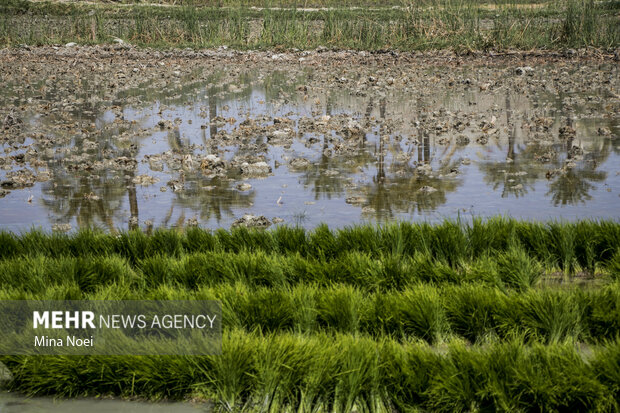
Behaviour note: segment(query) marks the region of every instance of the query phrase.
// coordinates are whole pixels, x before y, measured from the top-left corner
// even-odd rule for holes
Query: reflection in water
[[[283,72],[242,73],[231,83],[221,70],[199,81],[192,76],[164,84],[149,80],[111,96],[84,78],[69,111],[40,114],[34,108],[27,113],[27,128],[9,144],[3,144],[7,158],[14,159],[31,144],[36,154],[36,170],[49,170],[50,180],[34,184],[35,201],[21,221],[14,219],[22,207],[14,189],[1,201],[5,212],[0,218],[0,225],[23,229],[33,222],[43,226],[69,223],[78,227],[100,226],[111,232],[152,222],[156,226],[183,226],[187,220],[196,218],[204,226],[227,226],[245,212],[285,217],[291,225],[302,209],[310,215],[303,224],[311,227],[322,221],[338,226],[365,219],[380,220],[453,216],[472,204],[476,213],[489,216],[502,213],[543,218],[565,213],[568,217],[584,214],[586,203],[603,216],[618,217],[605,194],[618,187],[618,174],[610,168],[620,159],[617,137],[620,126],[613,118],[602,119],[603,107],[588,103],[588,109],[572,102],[574,95],[546,92],[526,99],[508,88],[497,93],[479,93],[466,87],[463,93],[443,94],[441,90],[415,94],[395,88],[386,93],[362,93],[341,89],[321,88],[313,95],[304,84],[312,83],[312,71],[290,76]],[[244,175],[242,166],[264,162],[273,173]],[[58,99],[67,91],[52,84],[46,88],[42,101]],[[1,173],[4,180],[8,172],[26,169],[28,165],[15,161]],[[204,169],[205,159],[223,166]],[[289,167],[292,161],[301,159],[303,167]],[[612,133],[599,134],[601,125]]]

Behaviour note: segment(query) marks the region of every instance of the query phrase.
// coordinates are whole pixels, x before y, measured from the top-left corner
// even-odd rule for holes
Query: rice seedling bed
[[[590,349],[587,356],[572,344],[566,343],[524,345],[519,341],[492,342],[472,348],[457,340],[435,347],[420,343],[399,343],[389,338],[372,339],[348,334],[317,334],[309,335],[285,333],[267,334],[229,330],[225,333],[223,355],[207,357],[43,357],[34,358],[2,357],[2,361],[14,371],[13,388],[33,394],[53,394],[73,397],[111,395],[157,399],[199,398],[215,401],[215,408],[222,411],[328,411],[339,412],[362,411],[384,412],[393,411],[464,411],[468,410],[517,411],[613,411],[618,408],[619,387],[617,366],[620,361],[620,344],[617,340]]]
[[[218,299],[223,305],[223,355],[206,357],[0,356],[14,375],[9,387],[29,394],[69,396],[116,396],[134,398],[208,400],[219,411],[452,411],[477,410],[616,411],[620,390],[620,285],[618,281],[620,223],[591,221],[538,223],[496,218],[469,222],[447,221],[438,225],[402,223],[380,227],[359,226],[333,231],[324,225],[311,231],[283,226],[270,231],[240,229],[212,231],[197,229],[111,234],[95,231],[62,234],[33,231],[24,234],[0,233],[0,299]],[[570,281],[581,272],[599,281],[586,288],[579,287]],[[566,283],[557,287],[544,284],[545,276],[561,273]]]

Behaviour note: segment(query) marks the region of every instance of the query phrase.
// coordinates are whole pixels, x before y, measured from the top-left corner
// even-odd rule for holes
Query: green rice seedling
[[[470,282],[480,282],[488,285],[503,288],[504,284],[499,274],[497,259],[485,254],[480,256],[472,262],[463,266],[463,281]]]
[[[546,343],[556,343],[573,340],[578,340],[582,337],[583,329],[582,319],[583,311],[575,294],[569,294],[563,291],[557,291],[549,289],[531,290],[523,294],[511,295],[506,299],[503,313],[500,314],[499,327],[502,331],[503,336],[522,333],[532,340],[539,340]]]
[[[113,254],[113,245],[111,237],[103,231],[95,229],[82,229],[78,232],[69,236],[66,242],[67,246],[67,253],[75,257],[87,255],[102,256]]]
[[[43,255],[52,257],[57,256],[62,256],[65,251],[67,237],[66,235],[57,233],[47,234],[40,230],[33,230],[22,234],[19,238],[20,250],[25,252],[30,255]]]
[[[447,330],[447,325],[445,311],[443,305],[442,298],[437,288],[429,285],[418,285],[399,294],[397,298],[397,318],[400,322],[404,337],[413,337],[421,339],[431,344],[438,342]]]
[[[7,45],[23,43],[36,44],[62,43],[71,40],[87,43],[106,42],[112,35],[130,39],[134,44],[167,47],[212,47],[223,44],[238,48],[314,48],[320,45],[342,48],[366,50],[397,49],[401,50],[450,48],[455,50],[552,48],[592,46],[603,48],[612,47],[618,43],[620,31],[616,27],[613,13],[617,8],[614,2],[572,1],[567,4],[548,3],[539,7],[525,8],[520,4],[498,3],[489,11],[485,5],[468,2],[443,1],[409,4],[396,10],[372,1],[373,8],[364,7],[369,2],[347,2],[356,7],[346,8],[335,2],[314,2],[321,6],[329,4],[338,6],[328,10],[299,10],[290,2],[285,3],[291,8],[279,10],[269,7],[260,10],[252,9],[249,5],[266,6],[260,2],[225,2],[226,8],[212,2],[196,7],[189,1],[163,9],[146,5],[127,5],[120,16],[114,5],[98,5],[94,10],[92,6],[50,4],[33,6],[28,1],[6,0],[0,6],[0,39]],[[251,22],[260,22],[260,31],[251,37]],[[486,28],[482,23],[484,19],[493,19],[493,29]],[[34,16],[26,20],[23,15]]]
[[[219,283],[239,281],[252,285],[280,286],[286,283],[284,276],[283,264],[286,260],[282,257],[267,255],[262,252],[241,252],[237,254],[216,252],[193,254],[185,257],[178,263],[179,271],[173,272],[181,284],[189,288],[196,288],[201,285],[215,285]]]
[[[181,286],[186,286],[189,288],[195,288],[197,284],[196,282],[189,282],[185,280],[179,280],[180,265],[179,261],[160,255],[153,255],[155,256],[148,257],[140,261],[137,267],[140,269],[142,277],[142,285],[147,289],[155,288],[160,285],[170,285],[175,284]]]
[[[115,239],[114,248],[113,252],[129,259],[133,266],[135,265],[141,260],[148,256],[147,251],[149,243],[147,235],[138,230],[134,230],[119,234]]]
[[[467,257],[468,242],[463,230],[461,222],[447,220],[442,223],[432,227],[431,249],[434,257],[437,259],[445,262],[453,268],[457,268],[462,261]]]
[[[234,240],[232,233],[221,228],[215,231],[214,235],[216,239],[216,244],[219,251],[237,253],[244,247],[241,245],[239,245],[239,240]]]
[[[217,234],[218,240],[224,251],[238,253],[242,251],[257,252],[271,252],[275,250],[276,246],[273,237],[273,232],[258,230],[254,230],[243,227],[239,227],[231,229],[230,233],[224,231],[218,231]]]
[[[248,253],[244,252],[233,257],[229,255],[230,259],[226,262],[222,262],[222,270],[229,272],[229,279],[239,280],[243,280],[251,285],[276,286],[283,286],[286,282],[284,275],[283,266],[284,258],[280,256],[276,256],[268,255],[263,252]]]
[[[341,413],[350,412],[356,408],[366,412],[373,411],[374,401],[381,395],[379,380],[380,347],[383,347],[370,339],[350,336],[339,336],[337,350],[340,354],[338,378],[334,392],[333,412]]]
[[[475,259],[479,257],[492,255],[495,253],[507,250],[509,246],[514,243],[516,221],[502,217],[495,217],[487,219],[474,218],[471,224],[465,228],[467,238],[469,255],[471,259]]]
[[[396,224],[388,224],[378,229],[381,237],[381,244],[385,246],[386,253],[388,251],[390,256],[401,257],[408,254],[409,250],[406,237],[406,230],[403,230],[405,223],[400,223]]]
[[[133,285],[139,281],[138,277],[124,258],[118,256],[98,257],[94,257],[85,256],[76,259],[72,275],[75,282],[79,285],[81,290],[85,292],[90,292],[95,291],[98,287],[115,283],[129,286]],[[62,272],[71,270],[62,268]],[[59,274],[58,277],[63,276]]]
[[[618,411],[620,402],[620,370],[618,367],[620,364],[620,339],[617,335],[616,338],[603,343],[604,345],[595,350],[593,359],[590,362],[592,369],[595,373],[599,382],[606,386],[609,390],[609,396],[614,400],[613,407],[610,411]]]
[[[355,335],[327,334],[300,335],[287,333],[267,334],[225,329],[222,355],[201,357],[86,357],[18,357],[0,356],[1,360],[15,376],[9,387],[29,394],[97,397],[107,395],[130,397],[181,399],[196,396],[214,401],[217,410],[236,411],[274,411],[386,412],[395,408],[401,411],[611,411],[617,410],[618,380],[618,340],[604,343],[605,347],[596,348],[589,362],[573,344],[524,344],[516,339],[503,343],[493,341],[474,348],[457,341],[440,348],[418,343],[400,344],[386,338],[375,340]]]
[[[386,340],[381,349],[382,353],[381,362],[379,366],[379,376],[382,380],[385,401],[389,400],[398,411],[416,411],[420,406],[424,406],[428,400],[428,390],[430,383],[443,361],[443,356],[436,352],[429,346],[419,344],[411,345],[402,345]]]
[[[295,320],[293,302],[291,295],[287,290],[276,290],[264,288],[260,288],[255,290],[250,294],[245,302],[244,308],[240,308],[236,311],[243,311],[240,315],[242,317],[242,323],[249,328],[256,328],[266,332],[287,331],[293,330]]]
[[[290,284],[307,283],[314,283],[325,286],[338,281],[339,273],[334,268],[340,268],[339,262],[326,262],[318,261],[310,257],[304,258],[297,254],[290,256],[282,266],[284,277]]]
[[[217,239],[211,232],[197,227],[191,227],[187,228],[182,241],[183,250],[187,253],[207,252],[214,251],[217,245]]]
[[[44,291],[45,288],[53,284],[47,275],[46,269],[48,265],[49,259],[43,256],[32,256],[34,257],[17,258],[9,260],[4,260],[0,261],[0,285],[4,288],[11,288],[29,292],[37,292]]]
[[[182,237],[179,231],[174,230],[156,229],[152,235],[147,238],[148,242],[147,245],[146,256],[151,256],[155,254],[160,254],[172,257],[178,257],[183,253],[182,242]]]
[[[0,291],[0,300],[79,300],[84,299],[85,295],[76,283],[65,283],[62,285],[51,285],[47,288],[41,291],[34,292],[24,290],[20,288],[5,288]]]
[[[445,305],[446,317],[452,331],[462,337],[474,343],[491,334],[495,333],[499,322],[498,315],[507,310],[506,307],[506,296],[495,288],[490,288],[480,284],[473,284],[456,287],[447,286],[443,291]]]
[[[616,282],[599,289],[585,292],[578,296],[584,309],[583,322],[584,327],[588,330],[589,335],[594,341],[603,340],[609,340],[614,338],[620,336],[620,284]]]
[[[549,265],[554,265],[554,256],[552,251],[547,227],[544,224],[536,222],[524,222],[515,223],[515,231],[516,239],[514,244],[510,245],[509,250],[513,249],[517,246],[521,246],[529,255],[538,260],[544,262],[545,260],[550,261],[545,263]]]
[[[308,234],[308,254],[313,257],[316,257],[321,260],[326,260],[335,258],[338,252],[337,241],[336,237],[326,224],[321,224],[315,228],[312,232]]]
[[[350,252],[343,252],[339,258],[328,263],[328,272],[325,276],[327,281],[350,284],[361,288],[370,289],[377,288],[382,282],[382,278],[383,269],[380,260],[375,259],[365,252],[352,251]]]
[[[143,292],[133,292],[132,299],[164,300],[193,300],[198,299],[196,292],[173,285],[168,285],[162,284]],[[207,299],[217,299],[214,294]],[[97,297],[102,291],[97,291]],[[204,293],[204,290],[200,291]]]
[[[571,45],[582,45],[582,42],[589,43],[594,32],[596,21],[595,23],[594,2],[591,0],[569,0],[566,5],[566,10],[560,34],[562,40]]]
[[[4,231],[0,231],[0,259],[5,259],[10,258],[18,254],[20,250],[19,244],[14,234],[3,230]]]
[[[544,411],[612,411],[615,403],[612,395],[607,387],[597,379],[595,371],[581,356],[572,344],[554,344],[550,345],[532,344],[532,346],[523,351],[515,364],[514,369],[506,371],[507,375],[506,380],[510,398],[516,401],[521,409],[525,411],[539,410]]]
[[[224,332],[222,347],[222,355],[205,357],[199,359],[195,365],[201,379],[193,383],[193,388],[199,388],[208,397],[214,400],[226,411],[239,411],[247,407],[251,401],[251,397],[256,385],[256,373],[254,360],[256,356],[257,340],[253,337],[236,330]]]
[[[381,273],[377,280],[376,279],[377,288],[381,290],[401,290],[415,281],[414,273],[414,267],[411,258],[398,255],[394,255],[390,254],[381,258],[380,261],[382,268]]]
[[[452,343],[449,348],[448,356],[440,363],[438,369],[432,377],[426,392],[428,398],[427,405],[430,410],[439,412],[474,411],[492,410],[492,400],[489,400],[486,390],[488,378],[488,357],[482,352],[472,351],[460,343]]]
[[[543,273],[542,267],[537,260],[529,256],[527,252],[522,248],[518,247],[512,247],[505,252],[498,254],[497,259],[498,274],[503,283],[509,287],[520,291],[524,291],[536,285]]]
[[[575,248],[575,259],[581,269],[591,275],[595,275],[597,258],[596,253],[598,241],[595,234],[599,233],[598,223],[587,220],[575,222],[574,226],[575,236],[574,242]]]
[[[354,333],[359,331],[361,318],[365,310],[364,306],[367,305],[367,300],[363,293],[355,287],[346,285],[342,286],[336,286],[323,290],[321,294],[317,295],[317,300],[318,322],[320,327],[346,333]]]
[[[368,311],[361,320],[360,327],[361,331],[374,337],[390,337],[399,340],[403,339],[402,321],[400,317],[400,312],[401,302],[399,299],[400,294],[394,294],[390,292],[378,292],[368,298]]]
[[[307,255],[308,242],[305,230],[301,227],[278,226],[271,233],[274,239],[275,249],[278,253],[283,254],[299,253],[303,256]]]
[[[337,234],[336,238],[338,247],[337,246],[338,251],[342,252],[346,251],[351,252],[357,252],[369,254],[375,256],[381,254],[382,250],[380,242],[380,237],[377,233],[376,229],[368,225],[366,226],[355,226],[337,230]]]
[[[620,226],[617,222],[609,221],[601,221],[591,235],[593,237],[597,239],[597,245],[596,254],[597,260],[604,261],[608,260],[619,250],[620,240]]]
[[[570,275],[574,273],[576,263],[577,263],[575,252],[575,238],[576,234],[575,225],[568,223],[559,223],[555,222],[549,224],[549,248],[553,251],[553,255],[560,267],[564,272],[565,274]]]
[[[480,391],[481,398],[488,409],[498,411],[528,411],[523,406],[519,404],[518,398],[513,396],[511,387],[512,379],[506,379],[510,374],[514,374],[514,371],[522,356],[527,350],[521,339],[517,338],[505,342],[493,341],[493,340],[481,349],[486,359],[486,370],[484,373],[484,379],[485,383],[484,390]]]
[[[266,412],[278,412],[287,410],[286,407],[294,406],[300,402],[303,378],[307,375],[313,363],[312,357],[318,353],[314,347],[307,348],[309,344],[295,336],[284,334],[267,336],[261,341],[257,350],[258,356],[254,358],[254,369],[256,373],[256,387],[254,395],[255,410]]]
[[[317,318],[318,314],[317,303],[318,288],[312,285],[300,285],[293,288],[290,293],[291,297],[293,323],[295,331],[299,333],[311,333],[317,330]]]
[[[429,253],[416,252],[411,262],[412,272],[415,279],[425,282],[431,282],[435,283],[446,282],[460,282],[460,276],[457,270],[440,260],[433,259]]]
[[[111,284],[98,286],[94,292],[90,293],[81,293],[82,298],[74,298],[77,299],[107,300],[135,300],[144,299],[144,295],[140,294],[141,295],[136,294],[135,288],[125,283],[113,283]]]
[[[247,327],[246,311],[251,293],[250,287],[238,282],[233,284],[220,285],[216,288],[208,290],[209,294],[215,299],[220,301],[222,310],[222,328],[226,330],[238,329],[242,329]]]
[[[303,351],[307,357],[298,366],[299,381],[298,389],[294,394],[297,400],[291,400],[290,408],[301,413],[308,412],[315,412],[323,410],[329,411],[329,406],[333,406],[334,395],[337,383],[339,381],[341,353],[338,342],[337,336],[320,333],[303,339],[297,336]]]
[[[179,271],[169,273],[176,278],[176,282],[180,285],[191,289],[195,289],[201,286],[212,286],[222,283],[238,281],[249,282],[245,276],[238,280],[233,274],[232,263],[238,256],[233,254],[213,252],[187,255],[180,260],[176,266]],[[230,268],[227,264],[231,264]]]
[[[606,264],[606,269],[611,278],[617,281],[620,281],[620,247],[616,252]]]

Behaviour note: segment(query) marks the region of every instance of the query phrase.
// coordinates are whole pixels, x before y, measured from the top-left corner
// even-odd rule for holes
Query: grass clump
[[[527,252],[522,248],[518,247],[511,247],[509,250],[498,255],[497,260],[498,274],[501,281],[511,288],[521,291],[523,291],[535,286],[542,276],[543,272],[542,266],[538,263],[536,259],[529,256]]]
[[[399,344],[388,338],[376,340],[344,334],[335,335],[320,333],[310,336],[286,333],[270,334],[232,330],[224,333],[223,354],[219,356],[193,357],[0,357],[16,376],[10,387],[33,394],[56,394],[65,396],[106,395],[181,399],[189,397],[210,398],[221,410],[238,411],[366,411],[388,411],[390,406],[405,410],[454,411],[476,410],[611,411],[617,408],[617,340],[602,348],[594,348],[592,362],[585,360],[571,344],[534,344],[528,347],[517,341],[491,342],[482,347],[471,348],[458,341],[448,343],[442,353],[423,343]]]

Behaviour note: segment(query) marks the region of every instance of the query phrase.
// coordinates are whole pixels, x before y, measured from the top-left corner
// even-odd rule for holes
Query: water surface
[[[109,90],[86,72],[75,78],[68,72],[51,81],[43,75],[26,87],[16,79],[1,91],[0,104],[14,108],[22,123],[19,130],[1,139],[0,181],[12,180],[16,171],[32,181],[22,187],[5,186],[5,196],[0,199],[0,227],[18,232],[35,227],[62,229],[96,226],[112,231],[135,226],[148,227],[198,225],[211,228],[228,227],[244,213],[284,219],[284,223],[311,228],[323,222],[336,227],[358,223],[397,220],[438,220],[458,217],[506,215],[529,219],[620,218],[620,103],[617,65],[594,65],[587,67],[536,66],[534,75],[516,75],[512,68],[467,67],[455,73],[443,67],[430,67],[395,79],[363,70],[347,72],[347,78],[329,77],[313,68],[259,70],[198,67],[168,76],[137,78],[130,72],[119,77],[135,79],[122,89]],[[241,172],[243,163],[267,162],[272,173],[258,176]],[[223,164],[215,169],[208,159],[215,157]]]

